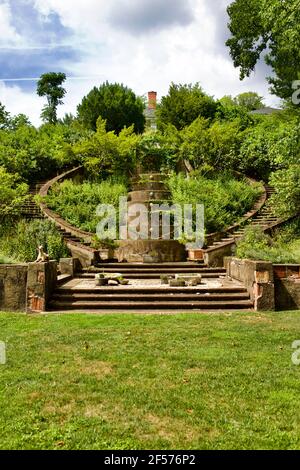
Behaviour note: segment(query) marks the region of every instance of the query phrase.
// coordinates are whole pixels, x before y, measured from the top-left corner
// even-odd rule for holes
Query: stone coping
[[[66,221],[60,216],[56,213],[47,207],[45,203],[41,202],[39,205],[43,213],[49,220],[53,221],[56,225],[70,233],[74,236],[83,239],[85,242],[90,243],[94,234],[90,232],[83,231],[73,226]],[[83,166],[79,166],[75,168],[66,172],[54,178],[41,187],[39,194],[41,197],[45,197],[48,195],[49,191],[53,185],[64,180],[81,173],[83,169]]]
[[[64,219],[56,213],[47,207],[45,203],[41,202],[39,205],[43,214],[57,226],[72,234],[72,236],[82,239],[87,243],[91,243],[94,233],[84,231],[70,224]],[[267,199],[267,193],[266,186],[264,186],[264,192],[255,204],[255,208],[252,210],[247,212],[243,218],[243,220],[225,229],[224,231],[207,234],[206,238],[209,244],[217,240],[241,227],[258,213],[265,204]],[[58,182],[62,181],[82,172],[83,168],[82,165],[57,176],[49,181],[40,188],[39,195],[43,197],[47,196],[52,186]],[[246,177],[251,185],[258,183],[254,178]],[[217,250],[219,246],[206,249],[205,252],[209,252]],[[234,245],[234,241],[225,242],[221,246]],[[156,183],[155,179],[161,174],[157,173],[151,173],[155,178],[151,181]],[[83,245],[81,246],[89,251],[95,251],[95,249]],[[267,228],[270,230],[278,224],[274,224],[274,225]],[[69,244],[78,245],[78,242],[71,242]],[[142,178],[150,174],[140,174]]]

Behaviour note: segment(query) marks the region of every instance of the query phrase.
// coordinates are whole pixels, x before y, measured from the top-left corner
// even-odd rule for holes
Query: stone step
[[[121,268],[130,269],[153,269],[157,270],[169,268],[178,269],[182,270],[183,269],[190,270],[191,268],[206,267],[203,260],[200,260],[196,262],[186,262],[152,263],[128,263],[124,262],[120,263],[109,262],[105,263],[98,263],[96,267],[92,269],[96,269],[99,270],[106,269],[110,268],[114,269],[118,272]]]
[[[67,294],[59,293],[53,295],[52,300],[61,302],[90,301],[99,301],[103,302],[120,301],[163,301],[208,301],[249,300],[249,296],[247,292],[243,293],[217,293],[213,294],[209,293],[191,293],[187,290],[183,293],[160,293],[156,292],[150,293],[137,293],[125,294],[117,293],[109,294],[103,293],[99,294],[95,292],[87,294],[85,293],[77,293]]]
[[[125,302],[117,301],[112,302],[88,301],[60,302],[62,301],[51,301],[49,305],[49,310],[53,311],[90,310],[114,310],[117,314],[119,310],[126,310],[130,311],[139,310],[172,310],[185,312],[189,310],[225,310],[248,309],[253,309],[253,303],[249,300],[207,301],[202,301],[185,301],[181,302],[177,301],[153,301],[149,302],[145,301],[129,301]]]
[[[158,273],[138,273],[132,274],[128,273],[121,273],[124,279],[128,279],[143,280],[155,280],[160,279],[161,275],[171,275],[175,276],[176,273],[170,273],[160,272]],[[203,278],[208,279],[217,279],[225,275],[226,272],[224,271],[219,270],[214,273],[210,273],[206,272],[205,273],[201,273]],[[92,274],[80,274],[77,276],[81,279],[94,279],[94,275]]]
[[[62,286],[56,289],[54,295],[66,295],[70,296],[75,294],[90,295],[126,295],[138,295],[143,294],[148,295],[165,294],[163,295],[174,294],[186,294],[190,295],[197,294],[203,295],[205,294],[208,296],[218,294],[240,294],[247,295],[247,290],[241,286],[214,286],[207,287],[202,285],[195,287],[173,287],[161,285],[162,286],[138,286],[134,287],[130,286],[110,286],[100,287],[74,288]]]
[[[181,270],[177,268],[173,269],[174,268],[154,269],[156,268],[134,269],[122,268],[116,269],[112,269],[107,267],[107,268],[100,269],[96,271],[93,270],[83,271],[84,274],[100,274],[104,272],[107,273],[133,274],[183,274],[181,273],[194,274],[213,273],[220,272],[221,268],[193,268]]]
[[[165,274],[176,274],[189,273],[193,274],[197,273],[201,274],[210,273],[215,273],[226,272],[225,268],[210,268],[206,266],[202,267],[195,267],[187,269],[173,268],[169,267],[163,268],[152,268],[144,267],[140,269],[123,267],[119,266],[118,268],[111,268],[107,265],[100,269],[96,268],[88,269],[83,271],[82,275],[91,275],[100,274],[104,272],[107,273],[133,274],[158,274],[156,275]]]

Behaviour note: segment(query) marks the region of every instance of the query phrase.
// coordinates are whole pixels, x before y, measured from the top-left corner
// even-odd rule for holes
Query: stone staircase
[[[268,202],[266,202],[255,216],[251,218],[247,224],[239,228],[231,233],[228,233],[227,236],[209,246],[208,249],[211,249],[215,247],[218,248],[223,245],[231,242],[235,242],[236,240],[241,238],[244,234],[247,227],[252,226],[261,226],[265,230],[281,222],[281,219],[275,216],[271,208],[268,204]],[[266,191],[267,201],[275,193],[275,189],[270,186],[265,186]]]
[[[175,263],[155,263],[151,264],[145,263],[107,263],[99,264],[95,267],[84,269],[83,272],[78,275],[79,278],[84,279],[93,279],[96,273],[120,273],[126,279],[144,279],[148,280],[159,279],[163,275],[175,276],[178,273],[200,274],[207,279],[210,278],[218,278],[226,273],[226,270],[222,268],[208,268],[202,261],[198,263],[185,262]]]
[[[225,270],[221,268],[209,268],[202,263],[187,263],[138,264],[112,263],[100,265],[92,269],[88,269],[79,274],[72,280],[57,288],[52,297],[49,307],[50,311],[85,311],[97,313],[107,313],[112,311],[116,313],[129,312],[143,313],[148,312],[191,312],[237,310],[249,310],[253,308],[253,304],[246,289],[242,286],[226,279]],[[196,287],[172,287],[160,284],[160,275],[174,275],[178,273],[197,273],[202,275],[202,284]],[[123,277],[130,280],[130,286],[115,286],[95,287],[95,273],[122,273]]]
[[[35,182],[30,185],[29,192],[29,197],[25,203],[24,203],[22,208],[21,215],[26,219],[34,220],[39,219],[43,219],[44,217],[41,210],[39,206],[35,201],[34,198],[39,192],[43,184],[42,182]]]

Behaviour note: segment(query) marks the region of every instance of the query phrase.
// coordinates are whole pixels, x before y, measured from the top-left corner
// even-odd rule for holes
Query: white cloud
[[[60,116],[67,112],[76,112],[76,107],[86,93],[95,85],[99,85],[104,81],[121,82],[133,88],[136,93],[140,95],[151,89],[156,89],[161,96],[167,93],[170,82],[181,83],[199,82],[208,93],[218,98],[226,94],[235,95],[243,91],[252,90],[269,97],[266,102],[273,105],[276,100],[268,95],[268,86],[260,69],[251,78],[240,83],[238,70],[234,68],[229,53],[224,44],[228,19],[225,12],[230,0],[194,0],[190,2],[176,1],[179,13],[185,4],[189,15],[186,21],[177,21],[175,12],[170,20],[165,16],[153,34],[151,28],[155,27],[159,11],[159,6],[167,0],[138,0],[140,4],[144,5],[144,9],[140,7],[137,14],[132,15],[132,10],[127,7],[132,0],[84,0],[31,0],[38,12],[46,21],[51,13],[56,13],[64,26],[70,29],[74,43],[78,45],[79,59],[56,64],[56,70],[61,66],[71,75],[98,77],[99,79],[66,83],[68,94],[65,99],[65,105],[59,110]],[[19,100],[14,102],[13,93],[9,93],[7,103],[9,109],[20,107],[23,96],[26,109],[30,94],[20,92],[16,95]],[[37,108],[43,105],[33,96],[34,109],[28,106],[30,117],[36,122]],[[151,19],[147,18],[150,3],[157,6],[158,14],[151,13]],[[141,24],[148,21],[151,27],[144,29],[144,33],[139,29]],[[123,27],[116,27],[116,23],[124,13]]]
[[[0,101],[12,115],[24,114],[30,117],[31,122],[35,125],[40,125],[40,119],[41,109],[43,105],[43,100],[33,93],[23,91],[19,86],[15,85],[9,86],[4,83],[0,81]]]
[[[0,4],[0,29],[1,33],[0,38],[0,46],[4,45],[7,46],[15,45],[21,42],[21,38],[16,31],[13,25],[13,20],[9,3],[5,1]]]

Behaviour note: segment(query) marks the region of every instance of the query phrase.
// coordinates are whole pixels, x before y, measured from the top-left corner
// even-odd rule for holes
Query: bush
[[[283,217],[296,215],[300,213],[300,165],[293,164],[288,169],[280,170],[272,174],[270,180],[270,184],[274,186],[277,192],[272,197],[270,202],[273,208],[278,215]]]
[[[8,218],[13,219],[19,216],[21,211],[22,206],[26,200],[28,196],[28,188],[27,184],[21,182],[20,177],[16,174],[9,174],[4,168],[0,166],[0,224],[3,224]]]
[[[211,233],[222,230],[227,227],[236,222],[238,218],[244,215],[253,205],[261,191],[260,187],[250,185],[245,181],[239,181],[229,174],[215,174],[210,178],[201,174],[200,172],[195,173],[188,179],[182,174],[172,176],[168,182],[172,197],[173,202],[181,205],[188,204],[203,204],[205,208],[205,227],[206,233]]]
[[[113,175],[130,175],[134,170],[136,162],[135,163],[136,150],[139,138],[134,132],[133,127],[123,129],[118,136],[112,131],[106,133],[106,122],[99,118],[97,122],[97,132],[74,145],[73,150],[77,158],[84,166],[87,173],[90,178],[96,181],[107,178]]]
[[[299,220],[289,224],[285,227],[277,230],[273,235],[272,238],[264,233],[261,227],[248,227],[242,239],[238,242],[237,249],[237,257],[244,259],[249,259],[267,261],[275,263],[300,263],[300,225]]]
[[[119,198],[122,196],[127,196],[127,186],[119,179],[111,179],[98,183],[93,183],[86,181],[81,184],[77,184],[72,181],[66,181],[60,184],[55,185],[50,193],[45,200],[46,204],[68,222],[74,226],[82,230],[92,232],[96,232],[96,228],[100,220],[96,213],[97,206],[101,204],[112,204],[117,210],[119,206]]]
[[[24,220],[19,222],[15,227],[10,226],[2,227],[0,242],[0,250],[1,256],[9,257],[19,262],[32,262],[36,260],[38,252],[38,248],[41,244],[49,255],[50,259],[54,259],[58,260],[63,257],[67,257],[69,254],[62,237],[57,230],[54,224],[48,221],[40,220],[31,221],[29,222]]]

